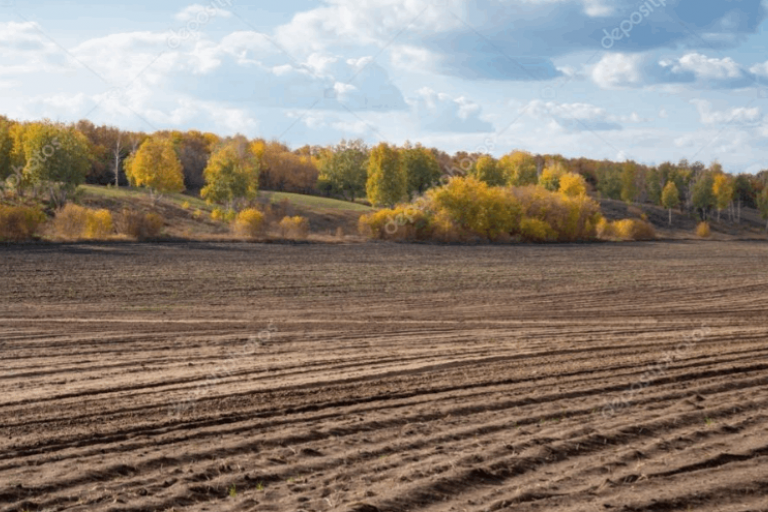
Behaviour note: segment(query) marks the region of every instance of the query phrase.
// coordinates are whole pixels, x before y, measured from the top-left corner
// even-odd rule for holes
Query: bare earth
[[[530,511],[768,511],[768,244],[702,242],[559,246],[457,247],[389,245],[292,245],[212,244],[23,246],[0,248],[0,510],[177,511]]]

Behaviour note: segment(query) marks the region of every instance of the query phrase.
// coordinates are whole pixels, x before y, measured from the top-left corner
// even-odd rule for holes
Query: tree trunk
[[[672,209],[670,208],[668,209],[669,217],[669,226],[672,226]]]

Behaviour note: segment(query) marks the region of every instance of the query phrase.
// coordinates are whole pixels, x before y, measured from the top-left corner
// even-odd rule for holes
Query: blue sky
[[[449,150],[485,151],[499,156],[514,149],[619,160],[630,158],[650,164],[682,159],[721,162],[730,173],[768,169],[768,36],[765,32],[768,0],[326,0],[289,0],[266,2],[227,0],[111,3],[87,1],[0,0],[0,112],[18,119],[89,120],[135,130],[188,129],[280,139],[292,145],[334,143],[343,138],[362,138],[370,142],[419,142]]]

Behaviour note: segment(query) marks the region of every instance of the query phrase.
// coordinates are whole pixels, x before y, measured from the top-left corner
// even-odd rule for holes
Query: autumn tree
[[[126,174],[132,186],[145,187],[149,189],[153,199],[162,194],[175,193],[184,191],[184,180],[181,163],[175,151],[173,143],[169,138],[161,137],[152,137],[143,142],[136,153],[130,156],[125,163]]]
[[[714,176],[713,183],[713,192],[715,199],[715,204],[718,214],[717,220],[720,221],[720,213],[731,205],[734,195],[734,184],[733,179],[728,175],[723,173],[719,173]]]
[[[88,141],[81,133],[72,127],[66,127],[48,122],[26,124],[23,128],[23,133],[17,140],[21,140],[20,157],[23,161],[22,186],[29,186],[47,189],[51,200],[58,205],[63,205],[67,198],[80,184],[84,183],[89,166],[88,153]]]
[[[371,150],[367,168],[368,174],[366,189],[369,201],[375,206],[393,206],[407,197],[407,181],[401,165],[398,150],[385,143],[381,143]]]
[[[225,142],[215,150],[210,159],[204,173],[207,184],[201,191],[201,196],[209,203],[226,204],[231,210],[237,201],[254,199],[257,195],[259,182],[259,159],[254,155],[253,148],[244,137],[239,136]]]
[[[661,203],[664,208],[668,209],[669,217],[669,225],[672,226],[672,210],[680,206],[679,191],[673,180],[668,181],[663,190],[661,196]]]
[[[172,132],[171,139],[182,166],[185,188],[189,190],[201,190],[206,184],[204,173],[211,155],[220,142],[219,137],[211,133],[204,133],[193,130],[185,132]]]
[[[539,179],[539,184],[548,190],[553,192],[559,190],[560,184],[560,179],[567,171],[564,165],[559,161],[551,161],[543,170]]]
[[[470,174],[480,181],[485,183],[489,186],[500,186],[504,185],[506,181],[503,170],[498,164],[498,161],[490,155],[483,155],[473,165]]]
[[[637,201],[640,191],[638,187],[638,178],[639,170],[636,163],[629,161],[622,164],[621,182],[622,186],[621,191],[621,199],[629,204]]]
[[[437,159],[434,153],[428,149],[421,146],[407,147],[401,150],[400,155],[401,165],[407,181],[407,192],[411,199],[415,195],[420,196],[428,189],[437,184],[441,176],[441,170]]]
[[[535,157],[529,153],[521,151],[515,151],[502,157],[499,161],[499,165],[502,170],[508,185],[517,186],[535,185],[538,180],[537,166]]]
[[[319,173],[311,155],[294,152],[286,145],[277,141],[266,142],[262,140],[253,141],[253,154],[259,159],[260,179],[259,184],[262,189],[303,193],[310,193],[314,191],[317,184]]]
[[[585,179],[582,175],[574,173],[566,173],[561,176],[559,182],[559,192],[566,196],[573,197],[584,196],[587,192],[587,184]]]

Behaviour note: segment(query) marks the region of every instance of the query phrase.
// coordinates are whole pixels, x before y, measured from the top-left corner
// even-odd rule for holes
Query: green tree
[[[710,172],[702,172],[694,183],[692,189],[692,195],[691,199],[693,207],[700,212],[701,220],[706,220],[708,212],[716,204],[715,197],[713,190],[714,180]]]
[[[603,162],[598,167],[596,172],[597,176],[597,190],[605,197],[616,200],[620,200],[621,198],[622,185],[621,178],[621,171],[614,163]]]
[[[8,120],[4,118],[0,118],[0,183],[6,179],[13,173],[11,155],[13,148],[13,139],[11,133],[11,129],[12,123]]]
[[[249,145],[247,140],[243,137],[236,137],[226,141],[213,152],[204,171],[204,176],[207,184],[201,191],[201,196],[209,203],[226,204],[231,210],[237,201],[254,199],[257,195],[259,182],[259,161],[253,150],[254,145]]]
[[[768,221],[768,194],[768,187],[765,187],[757,197],[757,205],[760,212],[762,218]],[[768,223],[767,221],[766,228],[765,228],[768,233]]]
[[[369,149],[362,140],[348,142],[343,140],[334,148],[325,148],[320,154],[318,163],[319,175],[319,188],[324,188],[333,195],[339,195],[348,201],[353,201],[357,198],[365,195],[367,176],[367,164]]]
[[[400,154],[401,164],[406,177],[409,198],[422,195],[430,188],[437,184],[441,176],[441,170],[437,159],[434,153],[428,149],[420,146],[414,147],[407,147],[401,150]]]
[[[658,168],[654,167],[648,171],[646,185],[648,196],[648,200],[653,204],[657,205],[661,204],[662,194],[662,180],[661,173]]]
[[[679,192],[673,180],[670,180],[665,186],[661,195],[661,203],[664,208],[668,209],[669,215],[669,225],[672,226],[672,209],[679,207],[680,203]]]
[[[472,169],[471,174],[480,181],[485,183],[489,186],[501,186],[505,184],[506,180],[504,173],[503,168],[499,166],[498,161],[491,156],[487,155],[483,155],[476,162]]]
[[[368,199],[375,206],[393,206],[407,197],[407,184],[406,177],[402,169],[397,149],[392,147],[384,142],[372,149],[368,163],[368,178],[366,188]]]
[[[621,199],[629,204],[637,201],[640,192],[637,184],[639,171],[636,163],[628,161],[622,165],[621,182],[622,186],[621,191]]]
[[[149,188],[153,200],[159,195],[163,194],[180,192],[184,190],[184,180],[181,163],[175,151],[173,143],[169,138],[153,137],[144,141],[137,151],[128,158],[124,164],[126,175],[133,186]]]

